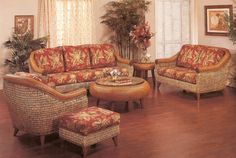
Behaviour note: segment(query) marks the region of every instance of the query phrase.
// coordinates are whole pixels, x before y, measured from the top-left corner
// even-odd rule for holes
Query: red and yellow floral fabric
[[[200,66],[208,66],[217,64],[223,57],[225,53],[223,49],[214,47],[198,45],[184,45],[181,50],[178,57],[177,62],[177,66],[181,66],[183,67],[195,69],[199,67]]]
[[[104,44],[100,44],[102,45],[92,45],[90,46],[90,50],[91,64],[92,68],[98,68],[110,66],[115,66],[116,64],[116,60],[114,54],[114,49],[112,45]]]
[[[81,45],[82,46],[64,46],[63,48],[65,63],[65,67],[66,71],[72,71],[84,69],[90,68],[90,59],[89,48]]]
[[[34,58],[39,68],[43,69],[45,73],[53,73],[64,72],[64,64],[63,55],[61,50],[62,49],[58,47],[56,48],[50,48],[42,49],[35,51]]]
[[[16,72],[15,75],[23,77],[31,78],[35,80],[39,81],[43,83],[47,83],[47,77],[40,74],[35,74],[24,72]]]
[[[78,83],[83,82],[87,82],[94,81],[99,78],[103,77],[103,75],[102,71],[91,69],[87,69],[89,70],[83,70],[74,72],[76,76],[77,80]]]
[[[54,86],[62,85],[67,84],[77,83],[77,79],[76,74],[69,72],[68,73],[64,72],[65,73],[60,73],[50,74],[46,75],[48,76],[48,85],[53,87]]]
[[[94,107],[90,107],[81,110],[77,113],[68,114],[59,119],[59,127],[73,132],[79,133],[86,136],[87,135],[98,131],[115,125],[119,125],[120,121],[120,114],[117,113],[112,111],[107,110],[100,108]]]
[[[194,70],[188,68],[178,67],[160,67],[157,69],[157,73],[161,76],[163,76],[174,79],[179,80],[186,82],[193,83],[191,84],[196,84],[196,80],[197,72]]]

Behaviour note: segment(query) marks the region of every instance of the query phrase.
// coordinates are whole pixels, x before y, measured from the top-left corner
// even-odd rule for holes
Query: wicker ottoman
[[[59,135],[62,140],[65,140],[77,145],[81,146],[83,150],[83,156],[86,157],[88,150],[90,146],[97,143],[109,138],[112,138],[115,145],[116,147],[117,145],[117,137],[120,131],[119,128],[120,119],[120,115],[118,113],[100,108],[96,107],[88,107],[90,108],[85,108],[80,111],[76,113],[73,113],[67,114],[60,118],[59,123]]]

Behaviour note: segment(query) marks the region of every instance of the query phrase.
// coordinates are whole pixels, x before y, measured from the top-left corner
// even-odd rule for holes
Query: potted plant
[[[125,58],[131,59],[135,56],[132,53],[131,49],[133,46],[131,42],[131,39],[129,35],[130,32],[133,28],[133,26],[138,25],[142,23],[144,23],[145,19],[144,14],[145,16],[145,13],[148,9],[149,4],[151,3],[150,1],[142,0],[122,0],[118,1],[112,1],[107,3],[105,7],[106,7],[106,13],[100,18],[102,19],[101,23],[107,25],[112,32],[114,33],[110,38],[112,42],[112,43],[116,44],[121,54],[120,55]]]
[[[28,72],[29,70],[28,64],[27,61],[29,57],[31,52],[38,49],[45,48],[46,46],[47,41],[48,37],[44,37],[36,39],[33,39],[33,36],[31,32],[27,32],[23,35],[19,35],[14,32],[13,32],[11,37],[3,44],[6,48],[10,49],[11,57],[11,59],[6,59],[5,61],[5,65],[8,66],[9,66],[9,70],[12,74],[13,73],[20,71]]]

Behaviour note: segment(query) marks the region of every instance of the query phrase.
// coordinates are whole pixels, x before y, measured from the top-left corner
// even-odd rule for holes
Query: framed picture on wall
[[[226,19],[226,15],[227,16],[231,18],[232,18],[233,14],[233,6],[231,5],[213,5],[209,6],[205,6],[205,33],[206,35],[219,36],[227,36],[228,34],[228,27],[229,23]]]
[[[15,26],[14,29],[15,33],[19,35],[19,36],[23,36],[24,35],[28,32],[30,32],[33,36],[34,34],[34,16],[32,15],[15,15],[14,26]]]

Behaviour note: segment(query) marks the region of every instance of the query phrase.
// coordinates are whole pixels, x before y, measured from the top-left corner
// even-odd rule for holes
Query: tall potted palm
[[[12,73],[20,71],[28,72],[29,70],[28,64],[27,61],[29,57],[31,52],[38,49],[45,48],[46,46],[47,41],[48,37],[44,37],[36,39],[33,39],[33,36],[31,32],[27,32],[23,35],[21,35],[21,36],[14,32],[13,32],[11,37],[7,41],[3,43],[4,46],[10,50],[11,55],[11,59],[6,59],[5,61],[5,65],[10,67],[9,68],[10,72]]]
[[[144,15],[148,8],[151,2],[150,1],[142,0],[121,0],[119,1],[113,1],[109,2],[105,5],[106,11],[106,13],[100,18],[102,19],[101,23],[107,25],[112,32],[114,33],[110,38],[113,43],[117,45],[121,54],[120,55],[125,58],[131,59],[135,56],[131,50],[133,46],[131,42],[131,38],[129,34],[135,25],[140,25],[138,24],[144,23],[145,19]]]

